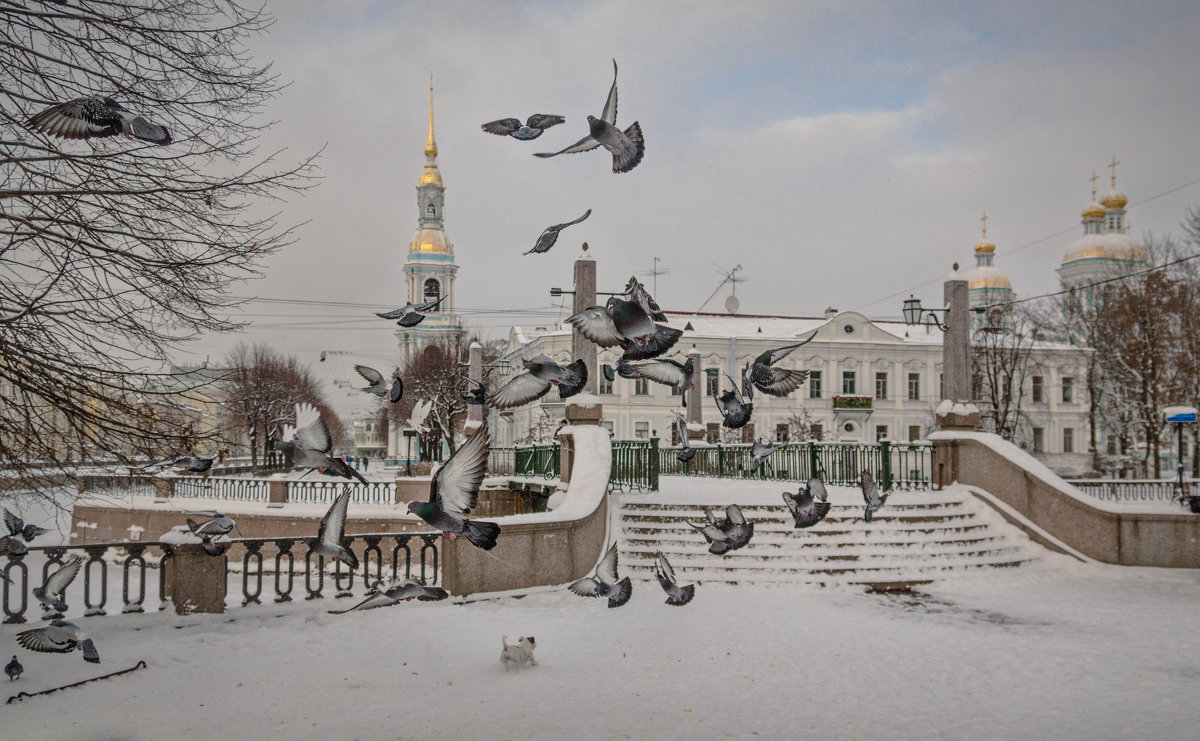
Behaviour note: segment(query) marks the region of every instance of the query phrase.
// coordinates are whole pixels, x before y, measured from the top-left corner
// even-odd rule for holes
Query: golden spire
[[[987,238],[987,223],[988,217],[985,210],[981,216],[982,230],[982,237],[985,242]]]
[[[982,239],[980,243],[976,245],[975,250],[976,254],[989,253],[994,253],[996,246],[987,240],[987,225],[988,217],[985,210],[982,215],[980,220],[982,225]]]
[[[1116,168],[1119,163],[1114,154],[1108,166],[1111,170],[1111,176],[1110,181],[1112,190],[1116,190]]]
[[[427,143],[424,152],[427,157],[432,158],[436,157],[438,152],[435,140],[434,129],[433,89],[433,78],[432,71],[430,75],[429,92],[429,121]]]
[[[1113,209],[1117,210],[1124,209],[1128,202],[1127,196],[1116,189],[1116,168],[1119,163],[1114,154],[1108,166],[1111,170],[1111,191],[1101,198],[1100,204],[1109,209]]]
[[[1091,201],[1096,203],[1096,196],[1097,192],[1096,183],[1098,176],[1094,168],[1092,175],[1089,179],[1092,185],[1091,190]]]

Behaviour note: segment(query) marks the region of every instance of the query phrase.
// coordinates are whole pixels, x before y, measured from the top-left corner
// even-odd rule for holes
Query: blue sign
[[[1198,417],[1196,408],[1179,406],[1177,407],[1169,407],[1164,410],[1165,421],[1169,423],[1192,423],[1196,422]]]

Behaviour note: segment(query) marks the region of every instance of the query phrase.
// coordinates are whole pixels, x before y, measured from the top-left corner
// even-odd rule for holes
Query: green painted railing
[[[695,447],[695,456],[689,462],[681,462],[676,458],[681,448],[662,448],[659,452],[659,472],[663,475],[677,475],[805,481],[817,474],[827,483],[838,485],[858,485],[861,470],[869,471],[884,490],[903,489],[926,489],[930,487],[932,445],[928,443],[900,443],[882,441],[878,443],[829,443],[813,442],[784,444],[770,456],[758,472],[751,474],[751,444],[742,444]]]
[[[625,489],[657,491],[659,487],[660,461],[659,439],[655,437],[648,440],[612,440],[612,463],[610,473],[610,483],[614,488]]]
[[[513,450],[513,456],[514,464],[512,473],[517,476],[529,478],[541,477],[547,479],[559,478],[560,474],[560,447],[558,443],[540,445],[516,446]]]

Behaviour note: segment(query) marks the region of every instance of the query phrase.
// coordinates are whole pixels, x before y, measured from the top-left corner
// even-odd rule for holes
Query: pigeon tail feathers
[[[682,606],[687,604],[693,599],[695,590],[695,585],[688,585],[679,588],[679,594],[667,597],[666,604],[674,606]]]
[[[576,395],[582,391],[588,379],[588,371],[584,360],[579,359],[564,367],[563,379],[559,385],[559,396],[564,399]]]
[[[625,604],[630,600],[632,593],[632,585],[629,577],[625,576],[616,586],[615,589],[609,596],[608,607],[613,608],[619,607]]]
[[[490,550],[495,547],[497,538],[501,530],[500,526],[492,522],[484,522],[467,520],[465,534],[472,544],[484,550]]]

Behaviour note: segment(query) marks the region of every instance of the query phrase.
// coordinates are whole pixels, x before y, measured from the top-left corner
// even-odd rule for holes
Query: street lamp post
[[[958,278],[958,264],[956,263],[951,277],[944,282],[944,308],[923,308],[919,299],[911,296],[904,302],[902,311],[906,324],[913,326],[924,324],[930,327],[935,326],[945,334],[943,341],[943,359],[942,408],[946,407],[945,402],[950,402],[949,412],[936,415],[941,428],[976,429],[979,421],[979,412],[970,406],[972,377],[970,351],[968,281]]]
[[[1171,406],[1164,409],[1165,421],[1176,425],[1178,443],[1176,497],[1180,502],[1188,504],[1192,512],[1200,514],[1200,496],[1192,496],[1188,489],[1184,471],[1184,424],[1194,424],[1198,418],[1197,408],[1182,406]]]
[[[406,476],[409,477],[413,476],[411,467],[412,445],[413,438],[419,433],[414,429],[404,429],[403,433],[407,441],[406,468]]]

